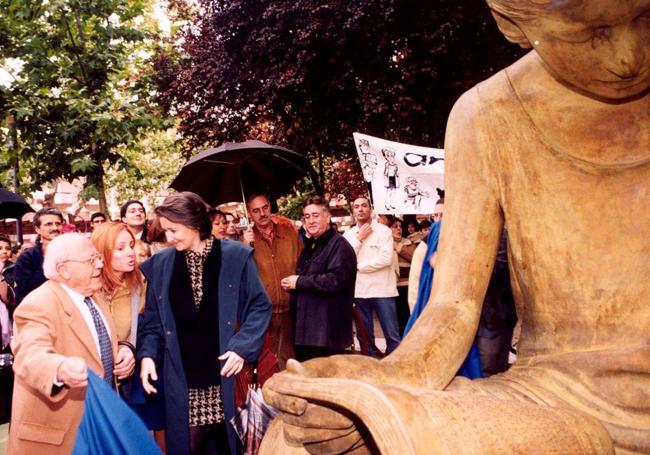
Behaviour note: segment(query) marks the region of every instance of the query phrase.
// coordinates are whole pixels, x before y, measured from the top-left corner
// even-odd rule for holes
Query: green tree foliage
[[[87,177],[84,197],[98,197],[105,210],[104,165],[128,165],[129,161],[121,153],[150,129],[162,127],[166,124],[155,104],[147,63],[154,38],[145,17],[151,0],[0,0],[0,56],[3,66],[8,67],[11,62],[17,67],[9,84],[0,90],[0,112],[5,116],[10,113],[15,118],[19,136],[19,147],[9,153],[19,153],[24,182],[36,187],[58,178],[72,179]]]
[[[163,193],[169,186],[182,167],[184,161],[178,144],[176,131],[172,129],[164,131],[153,131],[142,138],[135,144],[128,147],[122,146],[117,149],[123,159],[110,166],[105,166],[105,175],[106,187],[114,189],[123,201],[131,199],[139,199],[144,195],[148,195],[152,199],[148,201],[150,206],[155,206],[157,201],[153,199],[155,195]]]
[[[330,155],[322,158],[322,164],[325,184],[323,188],[325,198],[334,199],[340,194],[346,197],[349,202],[360,196],[368,196],[367,186],[359,167],[357,157],[339,158]],[[302,204],[315,192],[310,177],[306,177],[295,185],[293,194],[288,195],[280,200],[278,206],[280,214],[295,220],[302,218]],[[316,166],[319,164],[313,161],[312,165]]]
[[[496,29],[483,1],[475,0],[362,0],[348,1],[314,0],[175,0],[186,15],[198,4],[176,41],[179,45],[162,48],[157,58],[156,70],[162,105],[180,119],[180,131],[191,150],[229,140],[237,141],[253,137],[282,144],[314,158],[331,155],[356,158],[351,132],[358,131],[403,142],[440,147],[443,141],[446,119],[453,103],[462,93],[521,55],[519,50],[506,42]],[[321,178],[325,168],[319,164]]]

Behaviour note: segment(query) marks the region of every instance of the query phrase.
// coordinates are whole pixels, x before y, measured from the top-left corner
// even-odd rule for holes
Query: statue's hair
[[[506,17],[515,22],[520,21],[525,21],[534,19],[539,13],[574,5],[582,2],[585,0],[486,0],[488,5],[493,11]]]

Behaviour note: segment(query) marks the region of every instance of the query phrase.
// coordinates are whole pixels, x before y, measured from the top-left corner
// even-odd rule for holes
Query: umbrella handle
[[[241,168],[239,164],[236,165],[238,177],[240,189],[241,192],[244,211],[245,216],[247,220],[250,220],[249,213],[248,214],[246,199],[244,190],[243,186],[243,182],[241,174]]]

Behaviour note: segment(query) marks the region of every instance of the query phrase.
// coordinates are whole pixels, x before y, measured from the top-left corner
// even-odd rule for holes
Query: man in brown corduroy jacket
[[[266,291],[272,303],[273,312],[269,330],[272,344],[271,348],[277,357],[280,369],[284,369],[287,359],[294,358],[293,337],[293,323],[289,306],[290,293],[282,289],[279,281],[284,277],[295,273],[297,259],[302,249],[302,245],[297,232],[291,222],[271,214],[270,202],[267,196],[262,194],[253,194],[247,201],[248,211],[254,226],[244,231],[243,241],[254,246],[254,259],[257,266],[259,275]]]

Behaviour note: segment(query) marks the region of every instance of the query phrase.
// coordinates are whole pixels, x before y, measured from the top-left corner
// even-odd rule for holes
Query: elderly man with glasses
[[[294,313],[294,334],[296,359],[301,361],[343,353],[352,343],[352,307],[354,296],[357,266],[357,259],[353,248],[343,237],[330,226],[330,217],[328,202],[320,196],[311,196],[303,206],[303,221],[308,237],[305,247],[298,258],[296,268],[296,274],[285,277],[281,280],[282,288],[291,292],[291,306]]]
[[[45,254],[43,269],[48,280],[25,298],[14,314],[15,336],[13,343],[15,380],[11,427],[9,438],[8,453],[30,453],[69,454],[73,449],[77,428],[82,418],[88,367],[95,372],[114,388],[117,380],[131,376],[135,362],[130,347],[118,346],[115,327],[107,305],[100,292],[102,259],[90,241],[82,235],[70,233],[59,236],[51,241]]]

